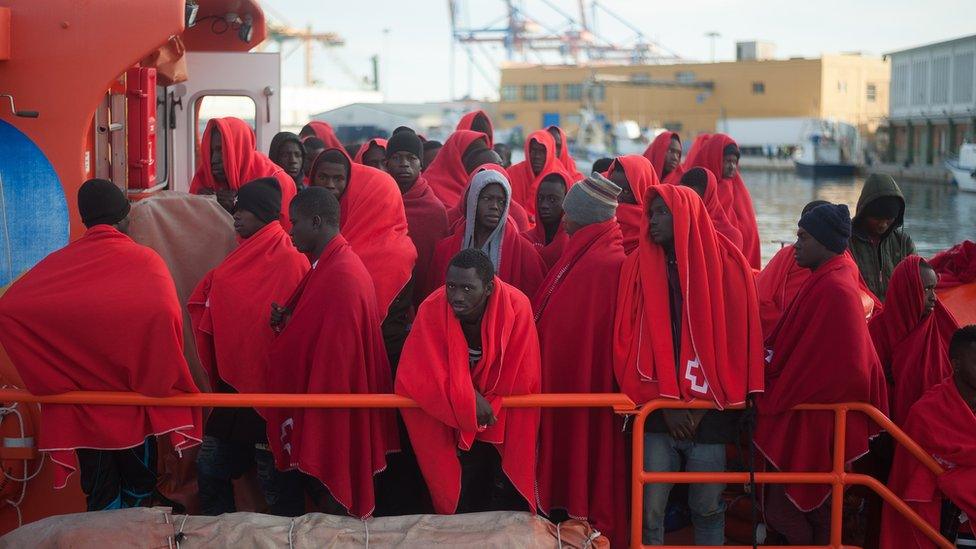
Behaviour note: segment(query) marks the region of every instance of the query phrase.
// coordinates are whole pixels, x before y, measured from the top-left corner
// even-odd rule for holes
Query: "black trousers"
[[[466,513],[492,511],[529,511],[529,505],[525,498],[520,494],[502,470],[501,457],[494,445],[476,440],[468,452],[459,452],[458,456],[462,469],[460,494],[457,513]]]
[[[80,481],[82,489],[86,496],[88,511],[127,508],[150,505],[156,488],[157,477],[156,466],[156,438],[151,436],[137,447],[121,450],[112,450],[76,449],[79,465]]]

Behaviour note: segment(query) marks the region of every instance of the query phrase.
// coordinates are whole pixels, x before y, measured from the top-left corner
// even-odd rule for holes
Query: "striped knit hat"
[[[621,191],[620,187],[595,171],[591,176],[583,179],[571,187],[564,200],[563,206],[564,214],[572,221],[583,226],[606,221],[614,216],[618,205],[617,198]]]

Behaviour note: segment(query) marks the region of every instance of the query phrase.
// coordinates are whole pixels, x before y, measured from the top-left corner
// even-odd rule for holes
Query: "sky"
[[[599,0],[602,5],[642,31],[644,36],[689,61],[710,61],[710,39],[703,35],[712,30],[722,35],[715,40],[715,60],[734,60],[736,40],[759,40],[774,43],[777,57],[816,57],[822,54],[858,51],[874,55],[976,33],[976,0],[791,0]],[[316,0],[261,0],[269,16],[299,28],[311,24],[315,31],[339,33],[346,41],[345,46],[328,51],[315,47],[315,78],[334,87],[354,90],[361,78],[372,74],[370,56],[379,55],[381,89],[390,102],[442,101],[452,98],[450,19],[447,0],[374,0],[357,7],[357,3]],[[498,64],[505,59],[501,46],[494,46],[488,57],[477,51],[478,66],[467,63],[466,49],[457,46],[453,99],[470,93],[474,98],[497,98]],[[503,0],[457,0],[462,25],[484,26],[505,14]],[[566,19],[547,6],[546,1],[571,14],[577,10],[577,0],[514,0],[529,17],[556,28],[564,28]],[[297,85],[303,83],[303,50],[295,45],[283,45],[283,84]],[[597,32],[612,39],[627,43],[635,34],[603,13],[598,14]]]

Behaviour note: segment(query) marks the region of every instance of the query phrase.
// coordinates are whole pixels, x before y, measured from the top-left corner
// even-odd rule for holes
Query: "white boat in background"
[[[796,170],[800,175],[813,176],[853,176],[859,163],[859,136],[856,128],[848,124],[824,120],[818,120],[804,128],[801,144],[797,147],[793,157]]]
[[[946,168],[951,172],[956,183],[960,190],[971,192],[976,192],[976,143],[964,143],[960,148],[958,158],[944,161]]]

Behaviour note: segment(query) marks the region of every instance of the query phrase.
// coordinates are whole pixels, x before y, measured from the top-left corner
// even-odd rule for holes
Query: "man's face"
[[[493,283],[489,282],[486,286],[479,276],[475,268],[460,268],[452,265],[448,270],[446,280],[446,294],[448,302],[457,318],[464,320],[475,320],[480,318],[484,312],[487,301],[493,290]]]
[[[367,151],[363,156],[363,164],[378,169],[383,169],[382,167],[385,157],[385,151],[374,144]]]
[[[262,221],[250,211],[239,208],[233,213],[234,227],[235,230],[241,238],[246,239],[252,236],[267,224]]]
[[[424,150],[422,164],[422,170],[426,170],[429,165],[433,162],[440,150],[440,146],[435,148],[427,149]]]
[[[618,164],[611,174],[609,178],[616,185],[621,188],[621,192],[618,198],[618,202],[622,204],[627,204],[636,205],[637,201],[626,175],[622,165]]]
[[[534,174],[538,175],[544,168],[546,163],[546,147],[534,140],[530,141],[529,154],[529,161]]]
[[[311,186],[315,186],[325,188],[329,190],[335,195],[337,199],[341,198],[347,186],[347,177],[346,168],[343,164],[326,162],[320,162],[310,182]]]
[[[550,127],[547,131],[552,135],[555,142],[555,148],[556,156],[560,157],[562,153],[563,145],[561,131],[560,133],[556,127]]]
[[[662,177],[677,168],[681,160],[682,152],[680,141],[676,138],[672,138],[668,149],[665,155],[664,164],[664,173]]]
[[[315,248],[322,221],[320,217],[316,216],[308,216],[303,214],[295,209],[291,209],[290,214],[290,221],[292,225],[290,232],[291,239],[296,249],[302,253],[311,253]]]
[[[493,146],[493,150],[498,154],[501,159],[500,166],[507,168],[511,166],[511,148],[507,144],[503,143],[495,143]]]
[[[739,158],[736,154],[728,154],[723,157],[723,178],[732,178],[735,174],[738,166]]]
[[[927,316],[935,309],[937,301],[937,297],[935,289],[938,282],[938,276],[932,268],[926,265],[920,265],[920,276],[923,288],[924,300],[923,318]]]
[[[272,159],[276,164],[284,169],[288,175],[294,179],[301,175],[303,167],[303,151],[300,144],[293,141],[287,141],[278,150],[277,158]]]
[[[976,387],[976,344],[972,343],[962,349],[960,357],[951,358],[951,362],[953,366],[954,375],[967,385],[971,387]]]
[[[673,243],[674,237],[673,215],[662,197],[657,196],[651,203],[648,213],[649,217],[649,236],[653,242],[659,245],[668,245]]]
[[[412,185],[416,182],[421,170],[421,161],[415,154],[405,151],[398,151],[384,161],[384,165],[385,169],[396,181],[399,186],[403,187]]]
[[[498,226],[506,203],[506,194],[504,188],[498,184],[489,184],[480,192],[477,205],[476,220],[476,225],[484,229],[492,231]]]
[[[862,226],[869,235],[878,238],[883,237],[888,231],[893,224],[895,220],[894,218],[887,218],[865,217],[864,216]]]
[[[829,251],[809,233],[804,228],[798,228],[797,233],[797,239],[793,246],[796,263],[802,268],[813,269],[820,265],[825,259],[829,255]]]
[[[536,208],[540,221],[547,226],[551,226],[559,222],[563,214],[563,209],[562,205],[566,194],[565,184],[559,181],[544,180],[540,185],[537,195],[537,201]]]
[[[210,167],[213,178],[218,182],[223,183],[227,183],[223,160],[223,146],[221,133],[215,125],[211,131],[210,150]]]

